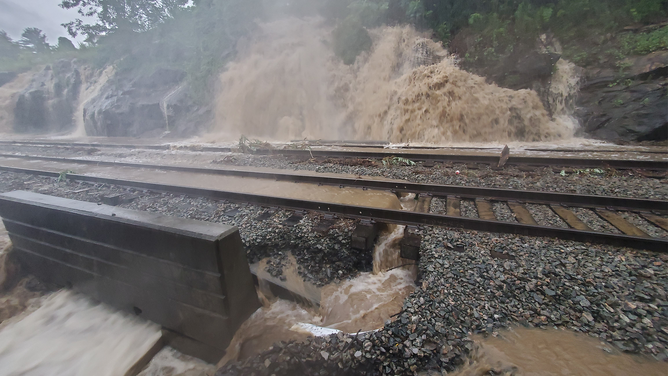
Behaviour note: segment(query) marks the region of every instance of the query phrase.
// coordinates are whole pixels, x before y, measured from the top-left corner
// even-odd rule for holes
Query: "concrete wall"
[[[241,239],[237,228],[224,225],[178,218],[20,191],[0,195],[0,214],[14,246],[14,251],[22,266],[40,279],[79,291],[114,307],[131,312],[162,325],[166,330],[166,341],[181,351],[213,362],[221,357],[239,325],[260,306],[257,297]]]

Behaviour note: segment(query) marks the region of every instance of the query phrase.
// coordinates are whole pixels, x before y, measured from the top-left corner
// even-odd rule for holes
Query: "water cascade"
[[[220,77],[221,91],[216,101],[216,131],[223,137],[237,137],[241,134],[264,139],[338,138],[384,140],[395,142],[432,142],[436,143],[490,141],[542,141],[569,138],[573,134],[572,124],[552,120],[535,92],[531,90],[509,90],[486,82],[484,78],[462,70],[442,46],[426,38],[409,26],[380,28],[369,31],[374,44],[370,52],[361,54],[353,66],[344,65],[331,51],[331,28],[318,19],[286,19],[261,25],[260,30],[241,45],[238,59],[230,64]]]

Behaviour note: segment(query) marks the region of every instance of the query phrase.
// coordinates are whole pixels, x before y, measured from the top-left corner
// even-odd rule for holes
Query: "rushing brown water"
[[[261,25],[260,31],[241,46],[238,59],[230,64],[220,78],[222,90],[217,100],[217,130],[225,136],[237,137],[241,134],[268,139],[335,138],[386,140],[394,142],[511,141],[541,141],[572,137],[573,125],[550,117],[535,92],[530,90],[510,90],[486,83],[484,78],[462,70],[440,45],[422,36],[410,27],[385,27],[369,31],[374,43],[371,51],[361,55],[353,66],[347,66],[334,56],[331,47],[331,29],[318,19],[286,19]]]
[[[1,86],[0,87],[0,134],[13,132],[14,120],[14,112],[20,92],[29,85],[36,71],[29,71],[18,75],[15,79]]]
[[[551,329],[547,330],[537,329],[516,328],[512,330],[501,332],[497,338],[477,339],[478,345],[471,362],[453,374],[455,376],[509,375],[556,376],[568,375],[615,376],[641,375],[646,376],[665,376],[668,372],[668,364],[636,356],[621,353],[608,344],[591,337],[569,331]]]
[[[102,305],[95,305],[82,296],[62,290],[49,296],[41,307],[18,321],[12,322],[0,330],[0,375],[47,376],[88,376],[92,375],[109,376],[122,375],[144,355],[159,339],[161,335],[159,326],[120,312],[114,312]]]
[[[404,299],[415,289],[414,282],[417,270],[412,261],[400,259],[398,241],[403,235],[403,226],[391,226],[382,233],[374,249],[373,273],[362,273],[357,277],[337,284],[333,283],[320,289],[302,280],[297,271],[296,260],[290,254],[283,270],[285,284],[290,290],[313,301],[319,301],[321,306],[303,306],[296,303],[272,297],[269,291],[262,288],[262,279],[266,278],[264,270],[267,260],[261,261],[257,267],[260,284],[259,295],[264,304],[238,329],[219,365],[223,365],[233,360],[241,360],[267,350],[275,341],[302,340],[315,334],[312,330],[325,331],[341,331],[349,333],[379,329],[395,314],[401,310]],[[407,196],[399,200],[403,209],[407,210],[414,206],[414,196]]]
[[[84,123],[85,115],[84,107],[89,100],[97,96],[102,88],[114,74],[115,68],[113,64],[101,71],[97,71],[90,67],[84,65],[81,69],[82,75],[82,82],[79,93],[77,107],[74,114],[75,128],[69,136],[79,137],[86,136],[86,132]]]

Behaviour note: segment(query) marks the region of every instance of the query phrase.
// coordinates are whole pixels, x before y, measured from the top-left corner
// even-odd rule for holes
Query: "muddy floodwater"
[[[126,314],[112,311],[105,306],[91,303],[88,299],[68,291],[61,290],[48,297],[40,308],[18,321],[10,323],[0,331],[0,375],[49,376],[71,375],[76,376],[113,376],[125,374],[160,338],[160,328],[156,325]]]
[[[279,299],[273,299],[268,292],[260,288],[258,293],[264,304],[238,330],[219,365],[223,365],[233,360],[242,360],[266,350],[276,341],[303,340],[308,336],[338,332],[354,333],[379,329],[397,313],[401,311],[404,299],[415,289],[414,281],[417,274],[417,268],[414,261],[402,259],[400,255],[399,241],[403,235],[404,226],[391,225],[384,229],[377,242],[373,252],[373,272],[360,273],[357,277],[337,284],[330,284],[320,289],[302,280],[297,272],[295,259],[289,255],[287,264],[283,271],[286,286],[292,291],[312,301],[318,301],[320,305],[306,306]],[[411,194],[396,201],[403,210],[412,210],[415,205],[415,196]],[[262,260],[257,267],[259,280],[266,279],[264,270],[267,260]]]
[[[471,362],[453,375],[458,376],[505,375],[558,376],[575,375],[608,376],[626,376],[630,375],[655,376],[664,376],[668,374],[668,367],[667,363],[619,352],[609,344],[588,336],[564,330],[515,328],[501,333],[497,337],[475,338],[480,346],[475,350]]]
[[[0,254],[2,254],[10,244],[10,241],[6,230],[2,221],[0,221]]]

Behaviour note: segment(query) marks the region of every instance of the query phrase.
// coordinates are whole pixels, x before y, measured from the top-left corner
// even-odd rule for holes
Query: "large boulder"
[[[668,139],[668,51],[660,51],[647,55],[628,58],[626,64],[630,68],[622,75],[610,69],[589,70],[586,82],[580,90],[577,115],[581,120],[584,132],[591,137],[613,141],[662,141]]]
[[[81,75],[75,60],[60,60],[51,66],[47,66],[39,73],[35,75],[29,85],[19,93],[14,112],[14,131],[21,133],[26,132],[37,133],[60,132],[71,130],[74,126],[73,115],[76,108],[81,84]]]
[[[175,69],[159,68],[147,74],[120,73],[109,79],[96,96],[85,103],[83,114],[86,134],[90,136],[129,137],[158,137],[167,134],[180,137],[193,135],[211,118],[211,109],[197,105],[190,95],[189,87],[185,81],[186,72]]]

